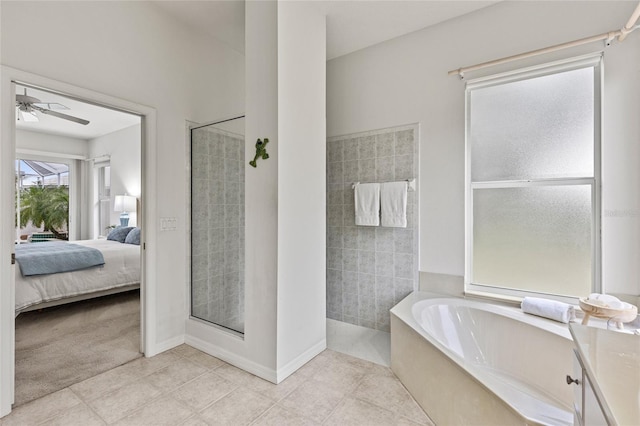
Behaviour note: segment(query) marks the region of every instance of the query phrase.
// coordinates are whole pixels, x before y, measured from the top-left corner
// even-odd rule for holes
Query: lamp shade
[[[119,212],[136,212],[136,198],[132,196],[124,195],[116,195],[115,198],[114,211]]]

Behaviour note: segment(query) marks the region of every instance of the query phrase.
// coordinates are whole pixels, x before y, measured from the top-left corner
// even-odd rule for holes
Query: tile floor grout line
[[[111,422],[108,421],[95,411],[88,401],[84,403],[106,424],[110,425],[115,423],[127,417],[145,406],[154,402],[166,394],[164,391],[146,380],[145,379],[150,375],[145,375],[137,378],[129,382],[112,391],[104,393],[90,402],[96,401],[108,395],[112,395],[121,390],[126,386],[130,385],[136,381],[143,381],[154,389],[160,393],[148,401],[144,403],[139,407],[136,408],[131,412]],[[159,369],[155,371],[159,371]]]
[[[92,399],[91,400],[87,399],[80,394],[76,392],[72,389],[72,386],[80,384],[106,374],[113,371],[118,368],[136,360],[133,360],[112,369],[74,384],[67,387],[70,390],[83,402],[88,405],[91,402],[103,397],[116,391],[134,382],[135,381],[148,376],[148,375],[137,377],[132,377],[128,380],[125,380],[118,388],[108,391],[99,394]]]
[[[276,407],[277,403],[273,403],[273,404],[259,415],[252,421],[246,426],[250,426],[255,425],[256,422],[261,418],[265,416],[270,411],[275,407]]]
[[[44,420],[38,423],[38,425],[43,425],[52,420],[60,416],[65,412],[70,409],[74,408],[79,405],[83,403],[84,403],[79,397],[79,402],[67,408],[63,411]],[[37,399],[29,402],[28,403],[20,405],[23,406],[28,404],[31,402],[39,400]],[[62,389],[55,392],[59,392],[68,388],[64,388]],[[53,394],[51,394],[45,395],[45,397],[49,395]]]
[[[376,402],[372,400],[365,398],[354,396],[355,399],[365,402],[390,412],[395,415],[408,419],[415,423],[419,423],[411,418],[401,413],[382,406]],[[406,394],[415,404],[425,415],[430,422],[431,419],[424,409],[420,406],[414,398],[409,392],[401,381],[396,377],[392,370],[393,377],[398,383],[402,387]],[[363,382],[368,374],[365,374],[365,378],[364,376],[362,380]],[[359,383],[358,386],[359,387],[362,383]],[[370,374],[374,376],[376,374]]]
[[[108,425],[112,425],[126,418],[130,415],[134,413],[143,408],[146,404],[142,404],[144,405],[137,407],[132,411],[125,414],[120,417],[115,418],[114,420],[110,421],[101,417],[99,418],[102,420]],[[148,403],[151,403],[157,399],[157,397],[155,397],[148,401]]]
[[[196,410],[196,413],[199,414],[206,410],[219,401],[226,397],[240,388],[241,386],[234,382],[232,382],[236,387],[227,393],[223,395],[211,402],[206,405],[206,406],[199,410]]]
[[[345,404],[345,402],[348,398],[350,394],[350,393],[344,391],[342,399],[339,401],[329,414],[321,423],[321,424],[325,424],[325,423],[338,409],[340,407]],[[351,393],[354,393],[360,386],[361,384],[364,380],[368,373],[363,373],[361,378],[357,381]],[[356,369],[356,367],[350,366],[352,368]],[[353,397],[357,400],[359,398]]]
[[[320,423],[321,424],[326,424],[326,423],[333,415],[338,409],[344,405],[347,398],[349,397],[345,393],[341,399],[331,411]]]
[[[84,402],[83,403],[87,408],[90,412],[91,412],[100,420],[105,424],[108,424],[93,408],[88,404]]]
[[[68,387],[69,390],[81,400],[81,403],[85,405],[93,414],[97,416],[97,418],[104,422],[106,424],[108,424],[90,405],[79,395],[70,388],[72,387]]]
[[[167,393],[175,391],[180,388],[211,372],[213,371],[211,370],[206,370],[206,371],[179,385],[165,392],[167,392]]]
[[[300,376],[304,379],[300,383],[283,396],[279,399],[276,401],[276,405],[282,401],[290,395],[296,390],[298,389],[309,380],[311,379],[308,377]],[[285,379],[282,383],[293,376],[295,372]],[[279,384],[274,385],[278,387]]]
[[[111,423],[106,424],[114,424],[134,415],[136,413],[142,410],[148,406],[156,402],[164,397],[172,398],[174,400],[183,407],[188,409],[192,414],[186,417],[183,421],[197,414],[193,409],[175,398],[167,392],[168,393],[161,393],[157,396],[137,408],[124,416]],[[107,421],[103,419],[105,422]]]

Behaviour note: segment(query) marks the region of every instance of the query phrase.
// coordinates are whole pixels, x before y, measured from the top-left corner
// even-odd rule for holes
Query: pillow
[[[124,241],[124,243],[129,244],[140,245],[140,228],[136,227],[128,233]]]
[[[127,236],[134,227],[123,227],[119,226],[121,227],[117,227],[110,231],[107,237],[107,240],[117,241],[121,243],[124,243]]]

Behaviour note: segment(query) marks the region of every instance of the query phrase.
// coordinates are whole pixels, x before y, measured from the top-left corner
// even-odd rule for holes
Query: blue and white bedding
[[[104,260],[104,265],[100,267],[45,275],[23,276],[16,266],[15,281],[15,289],[16,314],[27,307],[41,303],[128,286],[140,283],[140,245],[126,244],[115,241],[100,239],[98,240],[89,240],[73,241],[74,244],[96,249],[102,253]]]
[[[58,242],[45,242],[30,244],[17,245],[15,248],[15,258],[23,276],[43,275],[74,271],[104,265],[104,258],[100,250],[91,247],[60,241]]]

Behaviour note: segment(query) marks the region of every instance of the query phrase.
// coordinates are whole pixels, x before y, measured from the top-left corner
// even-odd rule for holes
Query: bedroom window
[[[69,164],[54,162],[25,159],[16,159],[16,219],[18,239],[22,242],[27,241],[36,241],[52,239],[68,239],[69,215]]]
[[[516,296],[538,293],[569,299],[585,295],[600,289],[599,247],[600,243],[599,184],[601,56],[594,56],[468,82],[466,90],[467,139],[466,266],[465,288],[470,291]]]
[[[98,216],[100,235],[105,236],[108,234],[111,225],[110,220],[111,222],[111,172],[109,163],[101,163],[96,169],[98,181]]]

